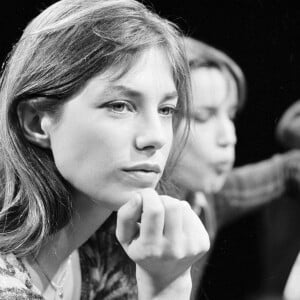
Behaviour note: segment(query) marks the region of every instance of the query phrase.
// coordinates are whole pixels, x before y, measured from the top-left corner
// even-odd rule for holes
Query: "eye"
[[[126,101],[114,101],[106,104],[107,107],[113,112],[119,113],[134,112],[135,110],[134,106],[130,103]]]
[[[159,113],[165,116],[173,116],[177,111],[176,107],[172,106],[166,106],[164,107],[163,107],[159,109]]]
[[[196,122],[203,123],[204,123],[208,121],[212,118],[214,114],[213,111],[207,109],[204,109],[200,110],[195,111],[197,112],[192,113],[192,120],[193,118]]]

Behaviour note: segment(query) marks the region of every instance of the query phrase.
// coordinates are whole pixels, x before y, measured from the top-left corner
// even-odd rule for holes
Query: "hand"
[[[186,201],[182,201],[166,196],[160,196],[152,189],[144,189],[131,200],[121,207],[118,212],[116,235],[119,241],[129,257],[137,264],[137,280],[140,299],[170,299],[181,294],[181,298],[189,299],[191,287],[191,280],[189,271],[192,264],[208,251],[209,247],[209,237],[200,220]]]

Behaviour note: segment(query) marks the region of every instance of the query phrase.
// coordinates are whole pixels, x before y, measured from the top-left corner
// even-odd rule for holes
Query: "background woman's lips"
[[[214,163],[213,166],[217,173],[219,174],[226,173],[232,169],[233,163],[232,161],[223,161],[225,162]]]

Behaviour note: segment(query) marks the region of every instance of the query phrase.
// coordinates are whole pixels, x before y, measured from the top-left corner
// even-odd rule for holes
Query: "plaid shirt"
[[[207,195],[207,200],[200,210],[200,216],[205,227],[210,237],[212,250],[218,229],[223,226],[243,216],[243,215],[277,199],[281,199],[285,195],[294,192],[299,193],[300,189],[300,150],[294,150],[281,154],[275,155],[269,159],[256,163],[246,165],[246,166],[234,168],[229,175],[223,188],[219,193],[211,195]],[[193,295],[199,287],[206,266],[208,262],[210,251],[193,266],[193,272],[194,288]],[[197,199],[197,195],[193,194],[193,202]]]

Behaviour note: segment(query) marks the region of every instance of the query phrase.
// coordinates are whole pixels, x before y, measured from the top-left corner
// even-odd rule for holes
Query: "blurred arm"
[[[228,178],[222,190],[214,196],[214,203],[216,207],[217,219],[222,223],[230,221],[248,212],[274,200],[280,198],[286,193],[295,192],[299,193],[300,181],[300,150],[293,150],[282,154],[278,154],[269,159],[256,163],[233,169]]]

